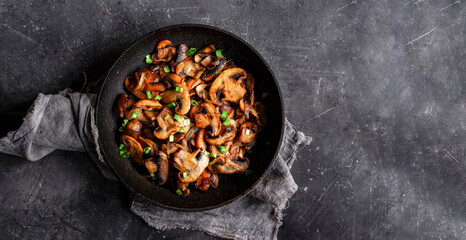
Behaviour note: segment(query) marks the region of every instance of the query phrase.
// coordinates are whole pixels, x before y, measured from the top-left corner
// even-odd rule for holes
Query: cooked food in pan
[[[119,130],[121,144],[119,148],[121,157],[130,158],[144,169],[146,177],[160,184],[170,184],[178,195],[188,196],[191,188],[206,191],[211,187],[216,188],[219,183],[219,174],[242,174],[247,175],[252,172],[249,168],[250,160],[246,157],[257,140],[258,132],[266,126],[265,109],[260,102],[255,101],[254,88],[255,81],[253,76],[222,55],[222,51],[211,44],[200,49],[190,48],[183,43],[175,47],[170,40],[162,40],[156,46],[154,53],[146,56],[145,61],[149,66],[126,77],[124,84],[127,92],[118,96],[115,106],[115,112],[122,120]]]

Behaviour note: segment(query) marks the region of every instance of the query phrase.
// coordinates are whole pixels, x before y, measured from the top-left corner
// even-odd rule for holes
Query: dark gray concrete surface
[[[22,1],[0,0],[0,107],[3,133],[18,125],[18,119],[39,92],[52,93],[67,87],[78,89],[84,71],[91,81],[101,78],[121,53],[133,42],[156,28],[179,23],[200,23],[221,27],[238,35],[253,45],[270,64],[278,78],[283,93],[287,117],[295,126],[315,139],[311,145],[302,149],[292,171],[299,188],[287,207],[279,235],[279,239],[464,239],[466,235],[465,119],[466,115],[466,11],[464,2],[452,0],[442,1],[417,0],[391,1],[159,1],[88,1]],[[104,179],[85,153],[56,152],[36,163],[6,155],[0,155],[0,239],[134,239],[138,238],[169,239],[206,239],[213,238],[199,232],[179,230],[161,232],[151,228],[128,210],[127,191],[118,184]]]

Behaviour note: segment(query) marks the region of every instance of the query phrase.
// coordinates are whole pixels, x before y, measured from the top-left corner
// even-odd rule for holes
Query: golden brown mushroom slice
[[[135,76],[130,75],[125,78],[125,87],[138,98],[141,99],[147,99],[147,95],[143,91],[146,85],[146,83],[144,79],[144,74],[139,75],[137,72],[133,75]]]
[[[169,164],[167,156],[164,152],[160,151],[158,153],[157,163],[158,167],[158,173],[159,185],[161,185],[165,184],[168,178],[169,172]]]
[[[133,159],[135,161],[140,164],[143,164],[142,156],[143,152],[143,149],[140,143],[134,138],[128,135],[122,135],[120,138],[121,143],[124,145],[126,150],[130,155]]]
[[[225,58],[222,58],[213,63],[214,65],[211,69],[208,68],[202,76],[202,80],[207,82],[210,81],[214,80],[216,77],[220,75],[220,74],[225,68],[227,64],[227,62]]]
[[[159,114],[156,119],[159,126],[157,129],[155,129],[153,133],[156,138],[164,140],[168,138],[171,134],[177,133],[183,125],[185,123],[173,119],[173,112],[167,107],[166,107],[162,109],[162,110]]]
[[[178,75],[174,74],[170,74],[166,77],[171,79],[175,87],[175,90],[168,90],[160,94],[161,101],[167,104],[175,104],[174,109],[176,113],[180,115],[186,115],[189,111],[191,106],[189,94],[189,91],[186,85]]]
[[[201,128],[206,128],[207,132],[212,136],[216,136],[220,133],[221,123],[215,107],[213,104],[205,102],[201,104],[200,108],[195,112],[194,116],[196,123],[196,127]]]
[[[218,157],[211,162],[210,161],[208,168],[210,172],[221,174],[229,174],[246,172],[249,166],[249,159],[245,158],[241,159],[227,159],[222,157]]]
[[[145,154],[150,156],[154,156],[156,155],[158,151],[158,147],[157,146],[153,141],[142,137],[138,137],[138,139],[140,143],[143,148]]]
[[[123,134],[129,135],[135,138],[138,138],[141,133],[142,125],[138,120],[130,120],[123,129]]]
[[[204,73],[205,69],[202,65],[199,64],[194,62],[191,57],[188,57],[182,62],[177,65],[175,70],[176,74],[177,74],[184,78],[187,76],[198,79],[201,78],[202,74]]]
[[[134,103],[134,100],[127,94],[120,94],[117,99],[116,105],[115,108],[115,112],[119,117],[124,118],[125,116],[125,112],[129,110]]]
[[[231,119],[230,118],[228,126],[226,126],[222,125],[221,131],[219,135],[215,137],[207,136],[206,135],[206,140],[208,144],[219,146],[217,145],[222,145],[229,141],[231,141],[235,138],[237,131],[237,124],[235,120]]]
[[[218,178],[217,174],[209,172],[210,171],[205,170],[204,171],[201,176],[197,179],[195,186],[199,189],[205,192],[206,191],[208,190],[211,185],[214,189],[215,188],[218,186]]]
[[[194,152],[190,153],[185,150],[181,149],[181,150],[174,154],[173,164],[175,168],[177,168],[180,172],[179,176],[179,180],[183,182],[187,182],[187,183],[196,181],[209,164],[209,157],[206,155],[204,150],[198,149]]]
[[[243,69],[235,67],[223,71],[215,80],[212,84],[209,91],[209,95],[211,100],[214,104],[219,105],[221,101],[227,101],[237,103],[241,100],[246,93],[246,90],[243,85],[242,80],[246,77],[246,73]]]
[[[253,143],[256,141],[258,130],[258,125],[252,122],[246,122],[241,125],[239,132],[238,140],[243,143]]]
[[[172,60],[173,55],[175,55],[177,49],[172,46],[172,42],[169,40],[161,40],[157,45],[156,53],[152,54],[152,56],[151,57],[154,62],[168,62]]]

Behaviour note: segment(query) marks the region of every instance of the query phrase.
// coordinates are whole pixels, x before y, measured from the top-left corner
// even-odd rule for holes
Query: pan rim
[[[101,137],[98,138],[98,143],[101,150],[100,152],[107,163],[118,178],[119,181],[134,194],[155,205],[166,209],[189,212],[203,211],[210,210],[225,206],[245,196],[261,182],[266,175],[270,172],[272,167],[277,160],[278,155],[283,143],[283,139],[285,127],[285,119],[283,98],[281,90],[275,75],[269,65],[257,50],[243,39],[232,33],[223,29],[209,25],[193,23],[185,23],[183,24],[178,24],[165,26],[152,31],[137,40],[126,49],[117,59],[107,73],[100,88],[97,98],[94,116],[95,120],[96,120],[97,130],[99,130],[99,108],[104,87],[110,75],[121,60],[129,52],[139,43],[157,32],[180,28],[189,28],[193,27],[210,29],[227,35],[239,41],[252,51],[256,55],[257,55],[264,65],[265,65],[273,80],[277,89],[281,110],[282,111],[281,115],[282,121],[279,140],[271,161],[270,163],[260,177],[248,188],[236,196],[221,203],[205,207],[185,208],[169,206],[155,201],[139,193],[126,183],[123,178],[115,169],[111,162],[107,160],[108,158],[104,148],[102,148]]]

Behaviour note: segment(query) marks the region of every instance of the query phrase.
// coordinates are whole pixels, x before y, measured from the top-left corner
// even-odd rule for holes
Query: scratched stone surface
[[[287,118],[300,130],[313,137],[313,144],[302,149],[292,171],[299,188],[289,203],[279,234],[279,239],[463,239],[466,234],[465,120],[466,116],[466,2],[451,0],[442,1],[420,0],[388,1],[292,1],[156,1],[30,1],[0,0],[0,103],[2,134],[18,125],[23,113],[39,92],[54,93],[67,87],[79,90],[85,72],[90,82],[102,77],[117,58],[130,44],[154,29],[176,23],[201,23],[216,26],[237,34],[256,48],[271,66],[277,77],[283,93]],[[104,179],[85,153],[56,152],[39,161],[31,163],[15,157],[0,154],[0,235],[2,239],[141,239],[214,239],[203,233],[185,230],[159,231],[152,229],[130,212],[127,199],[128,193],[121,185]]]

